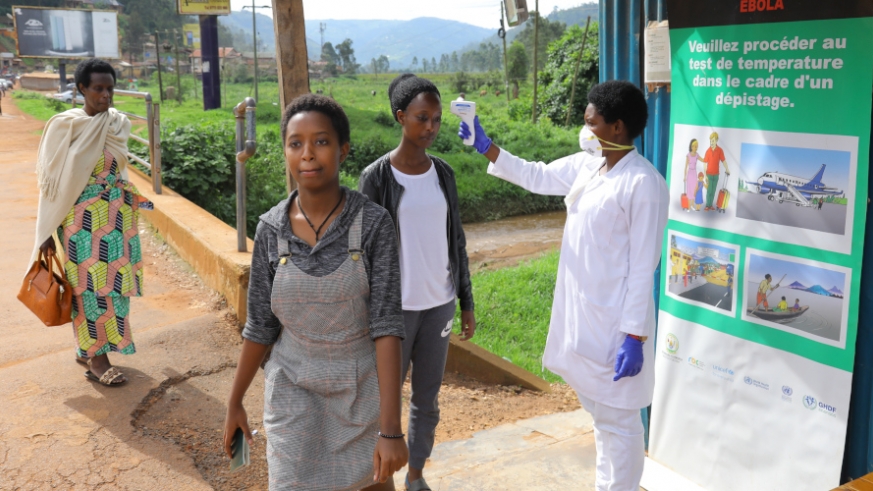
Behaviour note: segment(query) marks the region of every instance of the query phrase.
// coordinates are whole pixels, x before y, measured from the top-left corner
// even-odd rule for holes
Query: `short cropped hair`
[[[116,73],[113,67],[107,62],[98,58],[92,58],[79,63],[76,68],[74,77],[76,88],[77,90],[80,84],[87,88],[90,86],[91,80],[91,75],[94,73],[103,73],[110,74],[112,77],[114,82],[117,83]]]
[[[350,125],[348,117],[340,104],[328,97],[316,94],[304,94],[293,99],[286,107],[283,113],[281,124],[281,134],[283,146],[286,138],[287,126],[291,118],[299,113],[312,111],[321,113],[330,119],[332,125],[338,136],[340,145],[350,142]]]
[[[638,137],[646,126],[648,117],[648,106],[643,92],[635,85],[630,82],[621,80],[611,80],[596,85],[588,92],[588,100],[603,117],[607,123],[613,123],[619,120],[623,121],[631,139]]]
[[[400,75],[393,80],[389,86],[388,92],[393,118],[399,121],[397,117],[397,111],[401,110],[405,111],[413,99],[422,93],[432,93],[441,99],[441,95],[435,84],[427,79],[418,77],[409,73]]]

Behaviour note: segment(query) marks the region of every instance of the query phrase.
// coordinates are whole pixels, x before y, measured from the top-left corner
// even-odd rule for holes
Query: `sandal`
[[[111,367],[99,378],[89,370],[85,373],[85,377],[92,381],[94,381],[108,387],[116,387],[126,384],[127,380],[121,371],[115,367]]]
[[[416,480],[410,483],[407,473],[405,480],[406,491],[432,491],[428,485],[423,477]]]
[[[75,360],[76,362],[85,366],[90,366],[90,361],[88,358],[84,358],[79,356],[76,356]]]

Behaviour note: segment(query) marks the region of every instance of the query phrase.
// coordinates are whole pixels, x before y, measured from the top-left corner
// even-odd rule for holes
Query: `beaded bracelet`
[[[377,435],[383,438],[392,439],[397,439],[405,437],[405,434],[391,435],[384,434],[380,431],[377,431]]]

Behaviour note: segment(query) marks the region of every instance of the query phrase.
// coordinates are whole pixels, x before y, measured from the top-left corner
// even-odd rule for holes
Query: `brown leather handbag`
[[[58,258],[53,250],[49,250],[45,255],[41,250],[37,259],[27,274],[17,298],[48,326],[57,326],[66,324],[71,322],[72,300],[73,289],[66,279],[65,272]],[[57,272],[53,269],[57,266]]]

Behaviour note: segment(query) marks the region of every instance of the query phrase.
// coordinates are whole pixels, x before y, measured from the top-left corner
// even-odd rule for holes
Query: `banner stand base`
[[[703,488],[661,464],[647,457],[645,461],[644,471],[641,482],[641,488],[647,491],[705,491]]]

